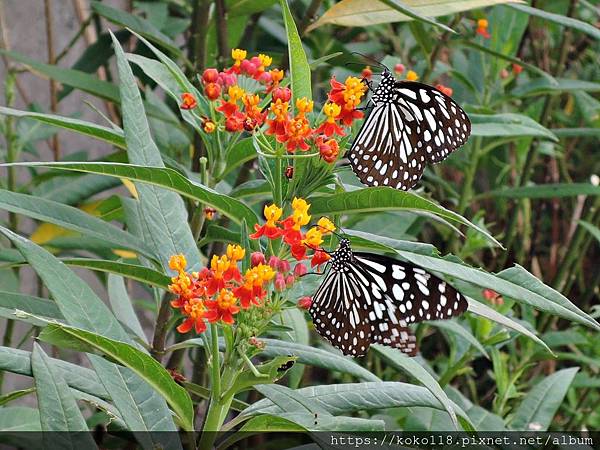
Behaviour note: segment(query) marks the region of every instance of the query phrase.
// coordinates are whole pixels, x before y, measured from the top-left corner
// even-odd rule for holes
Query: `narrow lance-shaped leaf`
[[[190,229],[187,222],[187,212],[182,199],[174,193],[159,189],[155,186],[137,183],[136,187],[138,191],[140,204],[139,210],[143,221],[148,231],[151,246],[165,269],[168,269],[168,260],[171,255],[182,253],[186,256],[187,260],[193,263],[200,260],[200,255]],[[152,138],[147,118],[145,116],[141,95],[131,69],[118,40],[111,34],[116,54],[120,83],[121,105],[123,117],[123,125],[129,161],[135,164],[143,164],[159,168],[165,168],[160,153]]]
[[[93,216],[77,208],[38,197],[0,189],[0,208],[16,213],[25,215],[41,221],[52,223],[59,226],[79,232],[83,234],[110,242],[118,248],[130,249],[143,254],[150,258],[154,257],[153,252],[138,238],[110,223]]]
[[[38,344],[34,343],[33,351],[31,355],[31,363],[33,375],[35,380],[42,432],[55,432],[44,436],[45,448],[54,449],[73,449],[84,448],[97,449],[91,434],[87,433],[88,429],[87,425],[67,383],[53,366],[50,359]]]
[[[15,163],[11,166],[25,166],[29,167],[40,166],[61,170],[101,174],[142,182],[174,191],[182,195],[212,207],[240,224],[245,219],[250,228],[258,221],[256,213],[242,202],[188,179],[173,169],[117,163],[85,163],[81,162],[73,163],[68,162],[62,163],[44,163]],[[0,164],[0,167],[7,166],[9,164]]]
[[[190,398],[185,389],[178,385],[162,365],[149,355],[128,344],[104,337],[98,334],[79,329],[57,324],[49,324],[40,335],[40,339],[58,346],[73,347],[79,350],[83,348],[89,351],[98,351],[130,369],[143,379],[165,398],[179,418],[184,429],[188,431],[193,430],[193,406]]]

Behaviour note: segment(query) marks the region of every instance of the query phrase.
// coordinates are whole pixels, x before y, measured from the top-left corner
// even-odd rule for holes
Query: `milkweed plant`
[[[111,104],[105,126],[53,112],[15,108],[19,71],[10,65],[5,81],[6,106],[2,106],[6,180],[0,193],[0,207],[8,212],[3,226],[2,273],[18,281],[29,265],[40,283],[34,298],[9,281],[0,288],[0,313],[7,321],[1,353],[0,428],[10,428],[11,414],[32,431],[83,431],[97,428],[122,445],[113,431],[130,431],[144,448],[208,448],[231,445],[246,435],[263,431],[482,431],[578,429],[600,423],[597,412],[588,414],[599,353],[593,337],[600,326],[585,310],[591,303],[572,302],[565,295],[577,293],[590,275],[576,275],[577,250],[567,250],[552,279],[544,276],[529,225],[528,177],[508,191],[516,172],[529,173],[540,152],[554,162],[557,140],[570,135],[550,132],[551,120],[569,120],[567,110],[552,113],[560,101],[546,93],[560,85],[562,68],[539,68],[516,52],[533,8],[499,6],[454,14],[442,23],[418,16],[408,24],[385,24],[397,33],[398,43],[369,28],[334,46],[317,44],[333,39],[322,31],[350,1],[339,2],[330,10],[313,1],[322,18],[310,25],[282,0],[278,9],[251,12],[283,24],[285,45],[267,44],[269,29],[263,22],[257,38],[230,49],[219,32],[206,60],[188,59],[165,30],[141,31],[134,24],[156,21],[149,8],[139,22],[118,21],[118,11],[98,2],[93,13],[131,28],[104,35],[116,60],[112,83],[72,68],[46,74],[70,89],[81,89]],[[358,251],[381,254],[412,265],[426,279],[432,274],[449,283],[469,301],[467,313],[446,321],[425,321],[411,326],[420,350],[415,358],[375,341],[364,358],[349,358],[315,333],[309,309],[342,237]],[[399,80],[425,82],[460,103],[473,122],[472,137],[446,161],[427,170],[424,179],[411,191],[360,185],[344,157],[368,112],[382,64]],[[99,158],[60,155],[55,144],[52,161],[39,158],[37,139],[56,139],[57,128],[110,145],[111,153]],[[4,54],[43,74],[50,67],[3,50]],[[198,442],[173,435],[137,431],[201,431]],[[28,376],[29,386],[6,391],[12,373]],[[588,81],[573,98],[596,106]],[[95,272],[108,293],[108,305],[90,280]],[[68,349],[87,354],[89,365],[75,365]],[[425,26],[439,33],[439,43],[422,39]],[[237,2],[231,2],[230,43],[236,42],[233,32]],[[505,23],[512,34],[503,48],[497,45]],[[29,235],[21,217],[33,219],[38,229]],[[584,220],[594,234],[594,209]],[[582,246],[587,236],[577,228],[574,239]],[[386,43],[374,49],[367,43],[369,37]],[[518,247],[526,234],[529,257]],[[448,27],[460,29],[463,37],[455,40]],[[35,408],[17,402],[36,397]],[[350,50],[365,47],[367,58]],[[218,431],[236,432],[221,440]],[[538,234],[547,225],[532,223]],[[26,172],[32,181],[18,185]],[[478,170],[491,178],[478,180]]]

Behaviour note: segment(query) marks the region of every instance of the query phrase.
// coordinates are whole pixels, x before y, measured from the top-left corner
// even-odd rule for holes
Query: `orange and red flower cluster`
[[[282,216],[283,210],[274,204],[264,207],[264,214],[267,223],[261,225],[255,225],[255,233],[249,236],[254,240],[264,236],[272,240],[282,238],[284,243],[288,245],[291,254],[296,260],[301,261],[307,258],[312,250],[311,266],[318,266],[328,261],[329,255],[320,246],[323,242],[323,236],[335,231],[335,226],[327,217],[321,217],[316,226],[310,228],[306,233],[302,233],[302,227],[307,225],[311,219],[309,212],[310,205],[304,199],[294,198],[292,205],[292,213],[283,220],[279,220]]]
[[[321,156],[328,163],[334,163],[339,154],[339,146],[333,139],[334,135],[342,136],[346,134],[342,126],[350,127],[354,120],[362,118],[364,114],[356,109],[360,103],[367,89],[366,84],[358,77],[348,77],[344,83],[338,82],[334,77],[331,81],[332,89],[328,96],[329,102],[324,106],[322,111],[325,117],[322,122],[311,125],[311,115],[314,105],[313,101],[307,98],[298,98],[292,104],[292,93],[289,88],[280,86],[285,73],[278,69],[269,69],[272,63],[272,57],[262,54],[249,58],[246,51],[241,49],[233,49],[231,55],[234,62],[232,66],[222,71],[212,68],[206,69],[200,78],[203,85],[204,94],[209,101],[216,102],[214,109],[222,115],[216,119],[203,118],[202,129],[209,134],[219,129],[231,132],[251,132],[266,123],[266,134],[274,136],[278,142],[284,144],[288,152],[308,151],[313,143],[318,150]],[[187,110],[197,108],[198,102],[191,93],[183,93],[180,107]],[[243,78],[251,78],[264,87],[250,92],[240,87],[255,83],[241,82]],[[370,78],[372,71],[367,67],[363,72],[363,78]],[[271,94],[270,104],[265,104],[263,96]]]
[[[242,276],[237,263],[245,257],[245,250],[237,245],[228,245],[226,254],[220,256],[214,255],[210,263],[210,267],[205,267],[199,272],[186,273],[187,261],[183,255],[173,255],[169,262],[169,267],[178,273],[172,280],[169,290],[178,297],[170,303],[173,307],[178,309],[185,317],[184,321],[176,328],[181,333],[185,333],[194,328],[197,333],[203,333],[206,329],[206,321],[211,323],[220,322],[227,324],[233,324],[235,315],[242,309],[247,309],[253,306],[260,306],[267,293],[266,287],[275,277],[277,273],[275,269],[269,265],[262,263],[256,264]]]

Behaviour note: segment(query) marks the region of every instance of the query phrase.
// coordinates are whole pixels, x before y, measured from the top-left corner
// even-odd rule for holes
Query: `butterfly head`
[[[340,238],[338,246],[336,250],[332,253],[331,257],[332,269],[337,270],[342,269],[346,264],[352,260],[353,256],[351,248],[349,239],[345,238]]]
[[[395,79],[391,72],[386,68],[381,75],[381,80],[378,85],[372,97],[372,101],[376,104],[381,103],[391,103],[394,97],[393,92],[395,83]]]

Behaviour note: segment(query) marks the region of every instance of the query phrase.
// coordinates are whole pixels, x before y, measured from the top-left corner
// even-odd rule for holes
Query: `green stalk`
[[[476,137],[469,156],[469,163],[466,168],[465,175],[457,209],[458,214],[464,214],[465,211],[469,202],[472,198],[474,177],[477,171],[479,160],[481,155],[482,137]]]

